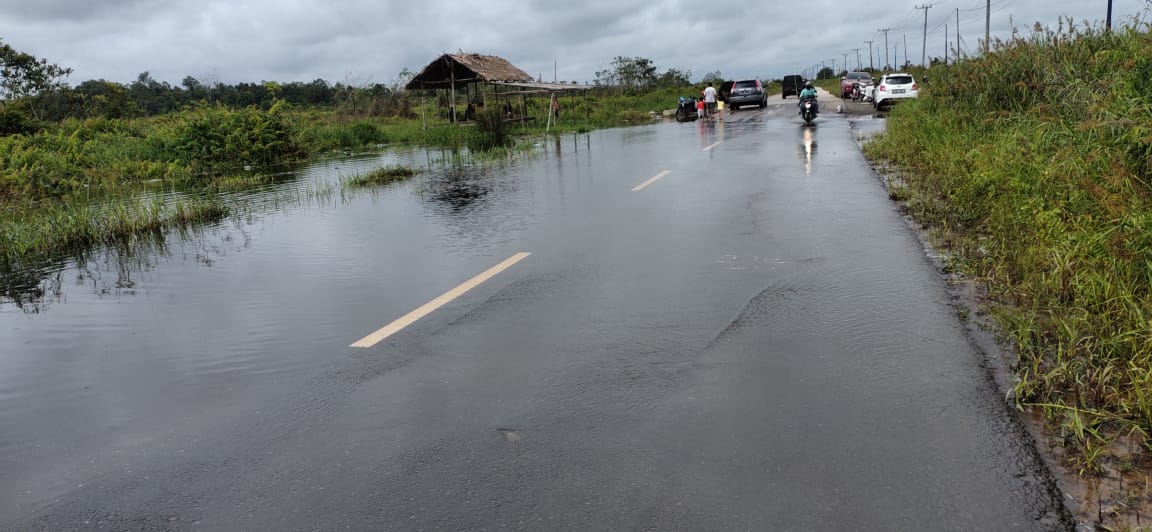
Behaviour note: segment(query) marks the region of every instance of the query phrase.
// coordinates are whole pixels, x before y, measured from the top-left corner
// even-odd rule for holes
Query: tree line
[[[147,71],[140,74],[135,81],[125,84],[100,79],[84,81],[72,87],[64,81],[73,71],[15,49],[0,39],[0,135],[36,131],[38,122],[53,122],[71,118],[125,118],[161,115],[202,103],[237,108],[253,106],[267,108],[279,101],[306,107],[330,107],[356,115],[407,115],[412,112],[401,87],[412,75],[406,68],[394,83],[353,84],[316,79],[310,82],[246,82],[230,84],[186,76],[178,86],[156,80]]]
[[[135,81],[125,84],[100,79],[84,81],[72,87],[64,81],[73,70],[14,49],[0,38],[0,135],[33,132],[44,122],[55,122],[70,118],[82,119],[103,118],[114,119],[161,115],[203,103],[234,108],[254,107],[267,108],[279,101],[299,106],[335,108],[356,116],[413,116],[408,93],[402,86],[414,75],[405,68],[391,84],[330,83],[322,79],[305,82],[270,82],[229,84],[186,76],[178,86],[156,80],[147,71],[140,74]],[[692,84],[690,71],[671,68],[662,71],[648,58],[616,56],[607,67],[596,73],[595,83],[600,86],[620,88],[631,91],[687,86]],[[719,71],[705,77],[719,79]]]

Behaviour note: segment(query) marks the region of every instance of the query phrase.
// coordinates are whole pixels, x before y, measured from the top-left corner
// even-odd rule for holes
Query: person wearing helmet
[[[818,115],[819,111],[819,105],[817,97],[817,93],[810,80],[806,80],[803,88],[799,94],[800,105],[807,99],[811,99],[815,106],[815,110]]]

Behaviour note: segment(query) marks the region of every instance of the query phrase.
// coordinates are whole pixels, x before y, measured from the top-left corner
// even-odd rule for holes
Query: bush
[[[7,136],[21,134],[30,134],[35,132],[37,128],[34,120],[30,117],[28,113],[19,109],[12,105],[0,105],[0,136]]]
[[[508,125],[505,121],[502,113],[494,109],[486,109],[476,113],[476,129],[479,134],[478,145],[481,149],[489,149],[500,146],[506,146],[509,142]]]
[[[296,132],[282,112],[282,101],[266,111],[253,107],[238,110],[200,105],[176,128],[172,147],[181,161],[195,169],[203,171],[233,171],[248,165],[269,167],[296,162],[305,157],[307,150],[297,140]]]

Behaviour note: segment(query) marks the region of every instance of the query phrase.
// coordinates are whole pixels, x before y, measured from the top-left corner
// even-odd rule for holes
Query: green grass
[[[226,217],[230,211],[229,206],[213,198],[192,198],[171,202],[157,198],[150,200],[125,199],[98,204],[81,202],[55,203],[42,205],[32,211],[9,211],[0,217],[0,242],[4,250],[0,260],[7,264],[16,264],[39,256],[62,254],[100,244],[110,244],[132,238],[137,234],[159,232],[169,228],[214,222]]]
[[[407,179],[415,175],[416,171],[410,168],[401,166],[388,166],[375,169],[365,174],[355,175],[343,182],[345,185],[351,187],[368,187],[377,186]]]
[[[1099,28],[1068,29],[1062,25],[1056,29],[1036,28],[1029,36],[998,43],[988,57],[930,69],[919,100],[896,107],[889,116],[887,131],[865,147],[867,156],[905,168],[908,188],[899,192],[915,216],[948,237],[967,274],[983,282],[994,300],[993,314],[1019,354],[1013,396],[1022,408],[1039,408],[1083,475],[1096,474],[1111,458],[1112,443],[1123,441],[1149,452],[1152,448],[1152,291],[1152,39],[1145,24],[1108,33]]]

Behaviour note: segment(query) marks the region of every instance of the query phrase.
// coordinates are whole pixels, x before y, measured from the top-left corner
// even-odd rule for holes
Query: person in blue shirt
[[[817,97],[817,93],[810,80],[805,82],[804,87],[799,94],[800,103],[801,105],[805,99],[812,99],[815,106],[816,113],[819,114],[819,105]]]

